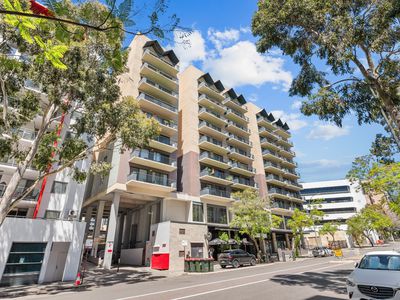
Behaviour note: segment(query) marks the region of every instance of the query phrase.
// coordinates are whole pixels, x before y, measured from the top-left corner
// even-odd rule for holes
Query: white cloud
[[[301,115],[296,113],[290,113],[288,114],[281,110],[274,110],[276,111],[271,111],[271,112],[275,118],[279,118],[283,120],[281,121],[287,122],[289,126],[292,131],[296,131],[302,128],[307,126],[309,124],[304,120],[300,119]]]
[[[223,31],[218,31],[212,28],[209,28],[207,33],[208,37],[209,40],[213,43],[217,50],[219,50],[224,46],[229,45],[230,43],[238,41],[240,36],[240,31],[235,29],[230,29]]]
[[[291,109],[295,110],[300,109],[300,108],[302,105],[302,101],[298,100],[297,100],[293,102],[291,106]]]
[[[200,32],[195,29],[189,36],[185,37],[181,37],[179,32],[174,32],[174,47],[168,46],[166,48],[172,48],[175,53],[180,61],[180,68],[182,71],[190,64],[194,61],[204,60],[206,57],[206,52],[205,41],[202,36]]]
[[[335,125],[331,124],[328,124],[320,122],[314,122],[314,127],[310,132],[307,137],[310,139],[321,139],[327,141],[337,137],[345,136],[350,134],[350,126],[339,127]]]
[[[258,95],[254,93],[253,93],[249,95],[246,99],[252,102],[254,102],[258,101]]]
[[[345,163],[341,161],[328,159],[318,159],[320,160],[316,160],[304,162],[301,164],[306,167],[321,168],[331,168],[340,167],[347,164],[347,162]]]
[[[262,55],[256,51],[254,43],[247,41],[240,41],[231,46],[223,48],[219,50],[216,57],[208,57],[204,62],[203,66],[206,71],[211,72],[215,78],[218,78],[227,86],[235,87],[245,85],[254,85],[258,86],[267,83],[271,83],[282,86],[284,90],[288,90],[292,80],[292,73],[283,69],[284,60],[280,58],[276,58]]]
[[[251,33],[251,28],[248,26],[244,27],[240,27],[240,32],[243,33]]]

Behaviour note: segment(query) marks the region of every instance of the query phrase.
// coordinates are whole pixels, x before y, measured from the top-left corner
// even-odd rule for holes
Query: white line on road
[[[218,292],[232,289],[256,284],[266,282],[272,280],[269,278],[267,279],[261,280],[247,283],[235,285],[223,288],[212,290],[200,293],[189,295],[177,298],[172,299],[174,300],[178,300],[196,297]],[[332,266],[329,266],[320,268],[316,269],[313,269],[312,272],[317,271],[319,271],[325,269],[332,268]],[[311,271],[304,271],[295,273],[293,274],[302,274]]]
[[[317,266],[319,265],[326,264],[326,262],[322,263],[308,265],[305,265],[292,268],[289,268],[272,271],[250,275],[221,280],[217,281],[200,284],[193,285],[177,288],[160,291],[144,294],[113,299],[114,300],[126,300],[139,298],[144,297],[152,296],[154,295],[183,290],[187,289],[200,287],[215,284],[227,282],[232,281],[259,276],[271,274],[288,271],[299,269],[301,268]],[[329,267],[332,268],[331,264]],[[315,270],[310,270],[313,271]]]

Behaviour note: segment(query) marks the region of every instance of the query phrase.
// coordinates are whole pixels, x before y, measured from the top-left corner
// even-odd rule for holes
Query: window
[[[204,222],[204,218],[203,203],[193,202],[193,222]]]
[[[326,198],[321,201],[322,204],[331,203],[337,203],[350,202],[354,202],[353,197],[336,197],[334,198]],[[312,204],[313,201],[316,201],[314,200],[307,200],[308,205],[309,204]]]
[[[203,258],[203,243],[191,243],[191,257],[194,258]]]
[[[179,251],[179,257],[184,257],[185,255],[185,251],[181,250],[183,251]]]
[[[179,231],[179,232],[180,235],[184,235],[185,233],[185,229],[184,228],[180,228]]]
[[[207,222],[210,223],[223,224],[227,224],[227,212],[226,207],[207,204]]]
[[[6,264],[1,282],[2,286],[14,285],[27,284],[37,283],[39,276],[42,264],[47,243],[13,243]]]
[[[58,219],[60,215],[60,211],[50,210],[46,210],[45,215],[45,219]]]
[[[359,268],[361,269],[382,270],[400,271],[400,256],[398,255],[366,255],[362,260],[360,263]]]
[[[330,187],[326,187],[308,188],[304,189],[301,191],[301,195],[305,196],[306,195],[325,194],[344,193],[348,193],[351,191],[350,190],[349,186],[334,186]]]
[[[53,184],[51,191],[51,193],[61,194],[65,194],[66,192],[67,187],[68,183],[64,182],[56,181],[54,181]]]

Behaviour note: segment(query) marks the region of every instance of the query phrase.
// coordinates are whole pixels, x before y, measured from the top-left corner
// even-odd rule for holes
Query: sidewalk
[[[25,286],[20,286],[4,287],[0,288],[0,298],[14,298],[26,296],[43,295],[43,294],[52,295],[68,291],[83,291],[92,289],[98,287],[110,286],[118,284],[132,284],[147,281],[156,281],[165,278],[178,276],[183,274],[183,272],[162,271],[154,270],[148,267],[143,267],[121,266],[117,273],[117,268],[106,270],[98,268],[91,263],[88,269],[84,275],[83,282],[81,286],[74,286],[74,282],[59,282],[40,284]]]

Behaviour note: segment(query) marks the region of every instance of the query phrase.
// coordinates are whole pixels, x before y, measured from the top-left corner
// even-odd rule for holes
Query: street
[[[154,299],[160,300],[165,299],[206,299],[210,298],[217,299],[252,299],[270,297],[274,299],[305,299],[309,300],[316,299],[346,299],[345,288],[345,278],[351,272],[355,260],[340,260],[333,257],[325,258],[306,259],[301,261],[260,265],[253,267],[245,267],[237,269],[229,269],[217,271],[212,273],[188,274],[166,278],[151,278],[151,280],[121,282],[108,286],[95,287],[78,289],[72,292],[65,292],[50,294],[43,296],[30,296],[19,299],[56,299],[63,300],[80,298],[85,299],[107,300]]]

